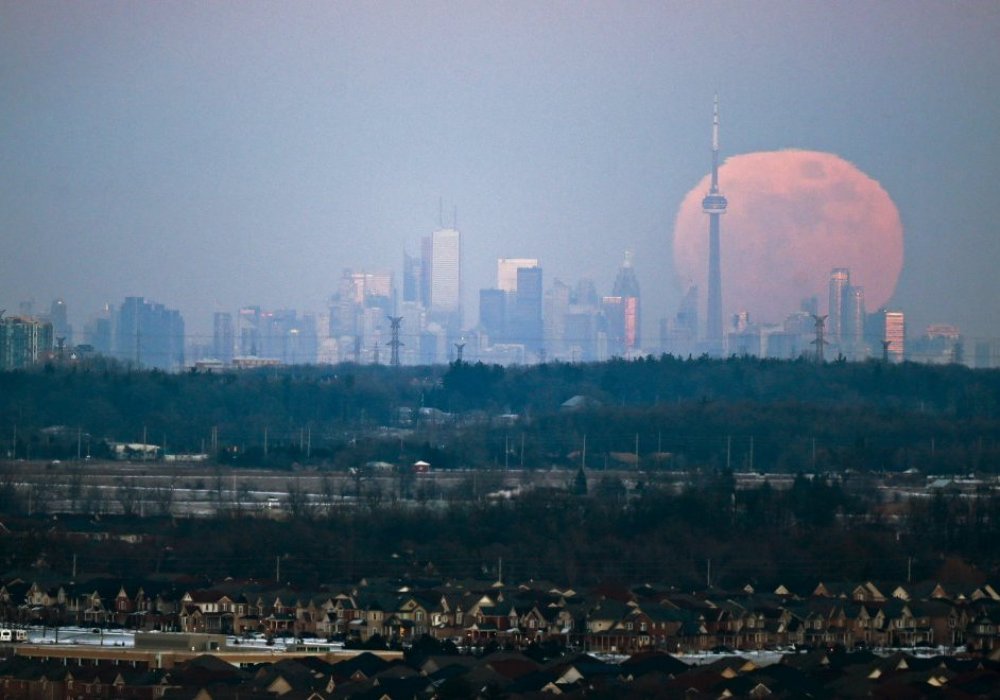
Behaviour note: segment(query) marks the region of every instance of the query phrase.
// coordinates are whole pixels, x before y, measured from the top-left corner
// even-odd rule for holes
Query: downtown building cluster
[[[274,365],[356,363],[360,364],[429,365],[461,360],[504,365],[554,361],[587,362],[665,353],[681,356],[746,356],[781,359],[916,361],[936,363],[964,363],[983,368],[1000,366],[1000,341],[978,339],[968,353],[957,327],[945,324],[930,325],[922,336],[909,339],[903,311],[887,308],[868,313],[863,289],[844,266],[830,270],[828,302],[824,314],[817,297],[788,301],[788,308],[800,308],[779,323],[754,320],[746,309],[724,319],[722,219],[729,205],[719,183],[719,115],[717,97],[713,114],[711,186],[701,205],[709,220],[708,273],[704,323],[699,317],[699,287],[689,286],[674,317],[660,319],[658,338],[643,337],[640,286],[628,251],[609,294],[600,294],[592,281],[584,279],[571,285],[556,279],[547,284],[539,258],[498,258],[495,285],[479,290],[477,319],[464,310],[463,235],[454,224],[421,237],[418,255],[404,253],[401,290],[391,269],[367,270],[345,269],[323,311],[314,314],[247,304],[235,312],[220,311],[213,314],[211,339],[186,336],[180,313],[139,297],[130,297],[90,318],[78,346],[66,318],[66,303],[57,299],[49,313],[36,316],[23,308],[19,317],[0,320],[0,369],[16,369],[50,358],[65,359],[98,352],[134,366],[175,371],[188,367],[207,369],[246,368]]]
[[[22,303],[19,313],[0,316],[0,370],[20,369],[47,361],[71,361],[91,355],[107,356],[134,367],[165,370],[247,368],[276,365],[357,363],[370,364],[431,365],[459,360],[505,365],[552,361],[585,362],[667,353],[677,356],[748,356],[778,359],[805,358],[960,363],[980,368],[1000,367],[1000,342],[977,338],[967,349],[958,328],[949,324],[933,324],[917,337],[909,334],[903,311],[884,308],[868,312],[863,287],[855,283],[848,268],[833,268],[828,279],[829,294],[825,307],[816,296],[799,301],[799,308],[779,323],[760,322],[744,311],[732,315],[711,339],[700,324],[698,287],[689,287],[673,317],[659,319],[657,334],[643,334],[642,295],[630,252],[619,265],[611,290],[601,294],[592,280],[582,279],[572,284],[545,278],[542,262],[536,258],[498,258],[494,285],[479,290],[476,314],[463,309],[462,234],[454,228],[437,230],[422,240],[420,256],[404,253],[401,286],[394,271],[344,269],[323,310],[317,313],[247,304],[233,312],[213,312],[210,336],[187,335],[181,312],[140,296],[129,296],[117,305],[107,304],[76,332],[68,320],[66,301],[55,299],[47,312],[37,313],[31,303]]]
[[[626,253],[610,294],[599,295],[593,282],[584,279],[572,287],[556,279],[547,290],[538,258],[499,258],[495,285],[479,291],[478,319],[468,324],[463,302],[462,235],[456,228],[441,228],[422,238],[419,255],[403,254],[402,286],[393,271],[344,269],[324,311],[304,314],[294,309],[269,309],[251,304],[234,312],[214,312],[210,342],[188,342],[187,365],[204,369],[247,368],[276,365],[357,363],[372,364],[429,365],[458,360],[503,364],[525,364],[550,360],[589,361],[638,356],[642,352],[640,291],[630,254]],[[135,330],[130,328],[110,336],[122,338],[121,350],[110,354],[130,363],[151,352],[137,353],[134,348],[143,348],[142,337],[131,346],[123,339]]]
[[[836,267],[830,272],[828,302],[824,310],[816,296],[801,300],[798,310],[790,314],[779,324],[753,320],[747,310],[734,314],[722,328],[714,345],[698,334],[698,288],[690,287],[674,319],[661,321],[661,346],[676,355],[705,354],[716,357],[747,356],[777,359],[815,358],[821,360],[844,359],[854,361],[877,359],[894,363],[908,359],[930,363],[963,362],[963,340],[957,327],[947,324],[930,325],[921,336],[907,340],[904,311],[882,308],[868,313],[865,304],[864,288],[851,283],[850,269]],[[976,344],[976,367],[990,367],[990,344]]]

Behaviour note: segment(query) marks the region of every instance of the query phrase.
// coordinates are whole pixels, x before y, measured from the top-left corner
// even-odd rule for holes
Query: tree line
[[[876,490],[840,477],[797,475],[789,489],[774,489],[766,482],[755,488],[736,490],[733,475],[723,469],[677,492],[652,483],[625,484],[609,475],[589,474],[582,488],[570,477],[565,488],[536,488],[512,500],[453,500],[443,503],[366,502],[350,508],[311,508],[302,504],[293,517],[272,520],[234,511],[225,517],[194,518],[103,516],[99,519],[59,516],[4,518],[9,534],[0,540],[0,561],[5,572],[44,568],[54,575],[71,571],[132,579],[159,574],[279,580],[307,588],[369,576],[532,579],[579,586],[601,581],[668,583],[690,591],[710,585],[736,589],[749,583],[762,591],[783,584],[801,593],[818,582],[921,580],[935,575],[944,560],[959,556],[994,578],[1000,570],[996,541],[1000,541],[1000,497],[986,493],[973,498],[946,495],[894,504],[890,518]],[[79,531],[113,533],[106,537],[80,538]]]
[[[101,357],[71,365],[49,365],[32,370],[0,373],[0,455],[17,459],[67,459],[108,456],[107,442],[147,442],[174,453],[204,453],[224,464],[283,468],[306,464],[340,470],[373,460],[404,464],[421,458],[438,467],[599,467],[624,463],[640,468],[724,468],[780,471],[904,470],[913,468],[936,473],[997,472],[1000,467],[1000,371],[944,365],[785,361],[752,358],[688,359],[667,356],[589,364],[549,363],[535,366],[505,367],[460,362],[442,366],[396,368],[374,365],[304,366],[212,374],[136,371]],[[563,404],[572,397],[582,397],[571,411]]]

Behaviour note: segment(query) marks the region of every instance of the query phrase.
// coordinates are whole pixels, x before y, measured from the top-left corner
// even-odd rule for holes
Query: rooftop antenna
[[[816,339],[812,342],[816,347],[816,362],[822,364],[824,361],[824,347],[827,343],[824,337],[825,323],[827,315],[817,316],[819,315],[811,315],[815,322],[815,327]]]

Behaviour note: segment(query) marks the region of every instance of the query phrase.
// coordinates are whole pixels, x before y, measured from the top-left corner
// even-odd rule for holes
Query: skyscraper
[[[259,355],[261,348],[260,325],[261,311],[259,306],[247,306],[240,309],[238,315],[238,354],[242,357],[255,357]]]
[[[499,289],[480,289],[479,324],[481,329],[486,335],[490,343],[502,343],[507,341],[507,302],[508,296],[513,296]]]
[[[510,335],[513,341],[524,345],[526,349],[540,353],[543,347],[543,322],[542,318],[543,298],[542,267],[517,267],[515,302],[511,315]]]
[[[545,346],[548,357],[553,358],[564,358],[566,344],[566,318],[569,308],[571,290],[569,286],[556,278],[545,293],[543,301],[543,333]]]
[[[14,316],[0,318],[0,370],[22,369],[42,360],[51,354],[53,346],[53,327],[52,323],[34,318]]]
[[[710,193],[702,200],[703,210],[709,217],[709,256],[706,340],[707,350],[710,355],[720,356],[724,353],[723,340],[723,326],[720,239],[720,216],[725,213],[728,204],[726,198],[719,192],[718,173],[719,139],[719,121],[718,96],[715,96],[712,137],[712,167]]]
[[[632,262],[632,251],[626,251],[624,259],[619,269],[614,283],[612,295],[620,299],[622,315],[620,341],[621,349],[626,355],[639,349],[641,340],[641,321],[640,290]]]
[[[904,313],[900,311],[889,311],[887,310],[883,312],[884,324],[882,341],[889,343],[888,350],[888,356],[894,362],[900,362],[904,359],[905,353],[905,322]]]
[[[453,228],[435,230],[430,237],[430,270],[429,309],[432,315],[445,322],[446,327],[456,330],[461,326],[461,239],[459,231]]]
[[[178,370],[184,367],[184,323],[179,311],[168,309],[161,304],[146,301],[143,297],[127,297],[119,308],[115,325],[115,353],[118,358],[141,368],[153,368],[165,370]]]
[[[829,284],[828,316],[826,324],[826,335],[829,340],[837,343],[841,341],[844,328],[843,317],[846,295],[850,285],[850,271],[846,268],[835,268],[831,270]]]
[[[114,313],[110,304],[105,304],[100,311],[92,316],[84,326],[84,343],[90,346],[90,351],[110,356],[113,347],[112,332]]]
[[[404,252],[403,279],[403,296],[402,301],[407,302],[423,302],[421,295],[422,265],[422,261],[420,257],[416,256],[412,256]]]
[[[518,270],[522,268],[533,268],[538,267],[538,259],[516,258],[499,258],[497,262],[497,288],[505,292],[512,293],[517,291],[518,274]]]
[[[421,240],[419,291],[418,299],[425,309],[430,309],[432,263],[433,253],[433,240],[432,236],[424,236]]]
[[[864,287],[850,286],[846,289],[841,314],[841,343],[846,355],[853,360],[864,359],[864,344],[866,308],[865,304]]]
[[[661,319],[660,326],[660,342],[661,350],[678,356],[685,356],[699,351],[698,342],[698,334],[699,324],[698,307],[699,291],[697,285],[690,285],[684,295],[674,317]]]
[[[68,323],[67,307],[65,301],[60,298],[53,301],[50,308],[49,319],[52,325],[53,333],[53,337],[57,339],[63,338],[67,346],[72,346],[73,342],[73,333],[72,326]]]
[[[228,365],[232,364],[235,345],[235,334],[232,314],[227,312],[214,312],[213,317],[213,344],[212,349],[214,358]]]

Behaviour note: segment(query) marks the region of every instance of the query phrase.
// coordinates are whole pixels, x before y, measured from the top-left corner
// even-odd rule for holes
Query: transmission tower
[[[391,316],[386,316],[391,324],[391,339],[389,343],[391,350],[391,356],[390,365],[393,367],[398,367],[400,363],[399,356],[399,348],[404,345],[399,339],[399,335],[401,324],[403,317],[399,316],[395,317]]]
[[[816,337],[812,344],[816,345],[816,362],[822,364],[824,361],[824,347],[827,343],[824,338],[825,324],[828,315],[819,316],[817,315],[811,315],[815,322],[815,331]]]
[[[463,356],[463,350],[466,344],[467,343],[461,342],[463,343],[454,343],[457,352],[456,363],[461,364]]]

